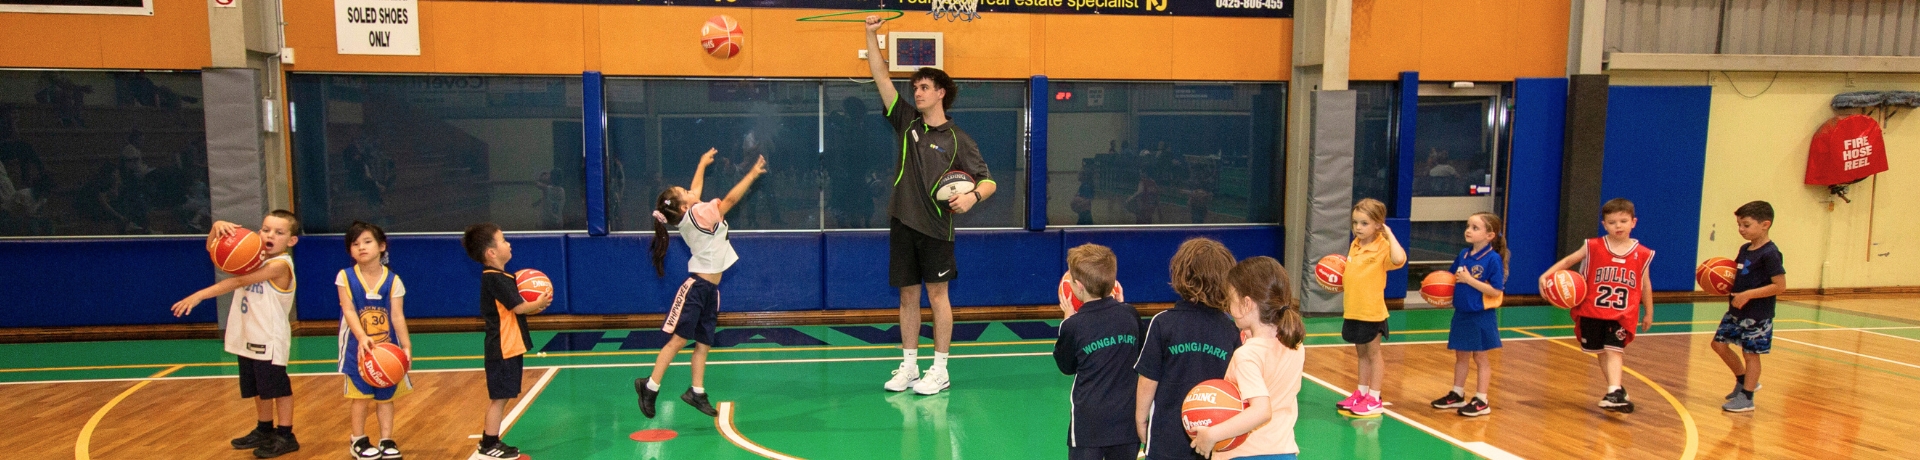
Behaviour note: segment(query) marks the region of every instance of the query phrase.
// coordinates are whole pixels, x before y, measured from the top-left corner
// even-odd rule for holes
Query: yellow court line
[[[90,441],[92,433],[110,410],[131,395],[151,383],[155,379],[168,375],[183,368],[185,366],[175,365],[152,375],[129,388],[110,400],[93,414],[80,431],[76,441],[75,450],[76,460],[90,460]]]
[[[1623,361],[1622,370],[1648,385],[1674,407],[1682,422],[1686,436],[1686,440],[1681,457],[1682,460],[1692,460],[1697,457],[1698,441],[1698,429],[1690,411],[1686,409],[1679,399],[1671,394],[1663,387],[1644,375],[1627,367]],[[1549,342],[1586,354],[1586,351],[1562,341],[1549,339]],[[1515,329],[1519,332],[1538,338],[1545,338],[1545,336],[1522,329]]]

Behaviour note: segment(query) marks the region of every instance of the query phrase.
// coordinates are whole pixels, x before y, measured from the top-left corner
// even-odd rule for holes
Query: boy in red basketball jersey
[[[1586,299],[1572,310],[1576,335],[1584,351],[1598,354],[1598,362],[1607,380],[1608,392],[1597,404],[1604,409],[1629,414],[1635,409],[1621,385],[1621,373],[1625,347],[1634,339],[1636,329],[1645,332],[1653,323],[1653,304],[1649,270],[1655,252],[1631,238],[1631,232],[1637,223],[1633,203],[1623,198],[1616,198],[1604,203],[1602,211],[1606,237],[1587,239],[1583,249],[1565,257],[1545,272],[1549,274],[1581,264],[1581,272],[1587,279]],[[1544,273],[1539,280],[1542,287],[1548,283]]]
[[[520,396],[524,355],[531,343],[525,316],[542,312],[552,303],[552,293],[544,293],[537,300],[525,301],[520,295],[514,275],[504,271],[504,266],[512,257],[512,248],[497,225],[490,223],[470,225],[463,234],[463,246],[470,258],[485,265],[480,280],[480,310],[485,323],[484,367],[489,403],[484,421],[482,437],[471,460],[513,460],[521,457],[519,450],[502,442],[500,429],[507,401]]]
[[[287,367],[290,356],[291,335],[290,314],[296,287],[293,260],[288,251],[297,244],[301,227],[295,214],[285,210],[273,210],[264,218],[258,232],[263,242],[260,268],[246,274],[231,277],[198,291],[173,305],[172,310],[176,316],[186,315],[203,301],[231,292],[235,292],[229,307],[224,350],[238,357],[240,394],[243,399],[254,399],[258,424],[252,432],[229,443],[236,450],[252,449],[257,458],[272,458],[296,451],[300,448],[293,431],[293,406],[292,389]],[[206,244],[210,250],[240,225],[218,220],[213,225]]]

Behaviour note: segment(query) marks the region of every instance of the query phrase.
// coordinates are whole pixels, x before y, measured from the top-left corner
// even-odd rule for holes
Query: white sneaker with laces
[[[914,391],[921,395],[933,395],[949,388],[950,384],[947,370],[942,368],[930,368],[922,378],[916,383],[913,386]]]
[[[884,390],[892,392],[899,392],[915,386],[916,382],[920,380],[920,373],[916,364],[904,362],[894,371],[892,377],[884,384]]]

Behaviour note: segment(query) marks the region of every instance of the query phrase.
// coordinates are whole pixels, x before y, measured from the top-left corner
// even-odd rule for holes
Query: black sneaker
[[[638,395],[639,405],[641,411],[646,418],[653,418],[656,413],[655,404],[658,394],[658,390],[651,390],[647,388],[648,379],[643,378],[634,380],[634,387]]]
[[[474,456],[476,456],[493,459],[506,460],[514,460],[520,458],[520,453],[517,448],[507,445],[503,442],[496,442],[490,445],[483,445],[479,447]]]
[[[380,451],[380,458],[384,460],[403,460],[402,452],[397,448],[397,443],[390,439],[384,439],[379,443]]]
[[[253,451],[254,455],[258,458],[275,458],[293,452],[298,451],[300,447],[296,439],[291,436],[284,436],[275,434],[265,444]]]
[[[1486,402],[1480,397],[1475,397],[1469,402],[1465,403],[1459,408],[1457,413],[1462,416],[1475,417],[1490,413],[1490,408]]]
[[[381,459],[380,448],[371,443],[367,437],[359,437],[350,444],[350,453],[356,460],[376,460]]]
[[[1432,402],[1431,406],[1436,409],[1452,409],[1459,408],[1467,404],[1467,401],[1458,393],[1450,391],[1447,395]]]
[[[255,429],[242,437],[231,440],[232,447],[237,450],[253,449],[258,448],[266,444],[269,439],[275,434],[272,431]]]
[[[1609,393],[1602,398],[1598,404],[1602,409],[1628,414],[1634,412],[1634,404],[1628,399],[1626,393],[1623,388]]]
[[[691,388],[681,395],[681,399],[695,408],[702,413],[712,417],[717,417],[718,412],[709,402],[706,394],[702,393],[696,393]]]

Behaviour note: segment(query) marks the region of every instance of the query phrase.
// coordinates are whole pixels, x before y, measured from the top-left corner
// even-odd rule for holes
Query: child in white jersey
[[[203,302],[224,294],[238,291],[230,304],[224,349],[238,357],[240,394],[243,399],[255,399],[257,426],[248,435],[230,441],[234,449],[253,449],[257,458],[274,458],[300,449],[293,432],[293,402],[291,385],[287,370],[291,340],[290,312],[296,289],[293,261],[288,251],[297,243],[300,227],[296,216],[287,210],[274,210],[264,217],[258,233],[262,240],[262,255],[266,260],[254,271],[220,281],[189,296],[173,305],[172,310],[176,316],[186,315]],[[239,225],[217,220],[208,236],[207,245],[210,250]]]
[[[704,169],[712,163],[717,150],[711,149],[702,155],[689,188],[673,186],[659,194],[653,214],[655,232],[651,245],[652,260],[658,276],[664,276],[664,261],[668,246],[667,228],[675,227],[689,250],[688,279],[680,286],[661,330],[675,335],[661,350],[649,378],[635,380],[634,384],[642,414],[649,418],[655,416],[655,403],[665,371],[679,351],[691,340],[697,343],[691,360],[692,385],[680,398],[707,416],[718,416],[703,388],[706,358],[713,343],[720,300],[718,287],[722,273],[739,259],[728,239],[729,227],[723,216],[741,200],[755,180],[767,171],[763,155],[724,198],[700,203],[704,184]]]

